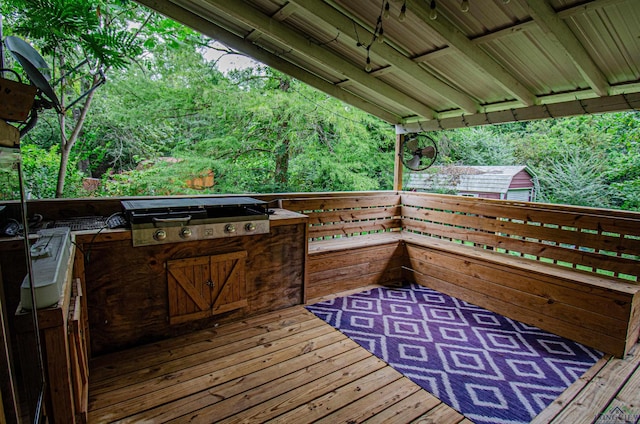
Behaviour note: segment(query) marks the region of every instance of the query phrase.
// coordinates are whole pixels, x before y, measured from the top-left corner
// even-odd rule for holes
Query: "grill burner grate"
[[[52,228],[69,227],[72,231],[93,230],[97,230],[102,229],[107,227],[106,220],[108,218],[101,216],[89,216],[87,217],[80,217],[53,221],[47,224],[45,228]]]

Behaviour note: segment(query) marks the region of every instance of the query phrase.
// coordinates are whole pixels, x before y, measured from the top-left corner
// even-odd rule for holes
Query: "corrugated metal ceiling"
[[[466,13],[461,10],[461,0],[435,0],[435,18],[427,0],[137,0],[148,6],[267,64],[394,124],[402,131],[430,130],[511,121],[640,108],[640,0],[468,0],[470,9]],[[404,5],[406,9],[406,19],[398,19]]]

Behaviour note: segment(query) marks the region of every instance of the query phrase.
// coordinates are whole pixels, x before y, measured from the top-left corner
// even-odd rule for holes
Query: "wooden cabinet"
[[[247,253],[245,250],[215,255],[172,260],[166,262],[169,305],[169,318],[170,324],[177,324],[199,319],[210,317],[214,315],[246,307],[248,302],[245,268]]]
[[[79,252],[92,252],[89,256],[76,257],[77,275],[84,281],[90,332],[90,353],[95,356],[117,351],[130,347],[211,327],[217,324],[242,320],[247,317],[300,304],[305,273],[307,217],[278,209],[270,218],[270,233],[256,235],[133,247],[130,230],[106,230],[97,235],[89,232],[77,235],[76,241],[80,246]],[[212,288],[206,285],[211,277]]]

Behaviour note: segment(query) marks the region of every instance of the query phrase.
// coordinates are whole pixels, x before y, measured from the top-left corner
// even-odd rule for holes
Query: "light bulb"
[[[370,57],[367,57],[366,62],[365,71],[367,72],[371,72],[371,70],[372,70]]]
[[[380,44],[384,43],[384,32],[382,28],[380,28],[380,30],[378,34],[377,39],[378,43],[380,43]]]
[[[437,19],[437,15],[436,4],[435,0],[432,0],[430,4],[430,12],[429,17],[432,21],[433,20]]]
[[[404,22],[406,18],[406,2],[402,5],[401,9],[398,19],[400,22]]]
[[[469,4],[469,0],[462,0],[460,8],[462,12],[466,13],[467,12],[468,12],[470,8]]]
[[[383,17],[386,19],[388,19],[390,15],[390,5],[388,1],[385,4],[384,8]]]

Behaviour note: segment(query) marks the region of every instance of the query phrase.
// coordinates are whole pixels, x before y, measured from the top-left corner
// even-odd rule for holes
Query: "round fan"
[[[408,136],[403,143],[400,155],[403,163],[407,168],[416,171],[421,171],[426,169],[433,165],[438,154],[436,142],[430,137],[424,134],[413,134],[415,135]]]

